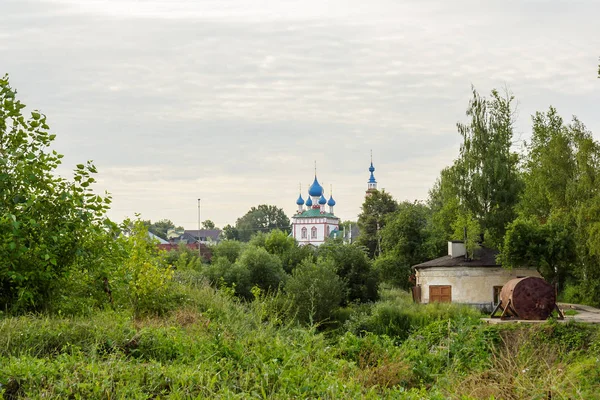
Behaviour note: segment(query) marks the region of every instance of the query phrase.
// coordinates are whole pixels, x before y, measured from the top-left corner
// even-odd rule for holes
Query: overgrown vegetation
[[[594,303],[598,292],[598,177],[599,146],[577,120],[566,127],[553,110],[534,119],[535,135],[519,172],[516,155],[510,152],[512,98],[501,98],[494,91],[489,102],[475,93],[468,112],[472,125],[458,127],[465,141],[455,165],[443,171],[428,203],[397,203],[387,192],[375,192],[366,200],[359,222],[364,231],[358,245],[329,241],[317,249],[300,246],[279,227],[287,224],[277,208],[254,207],[230,232],[248,242],[230,240],[211,247],[212,256],[208,262],[185,245],[166,254],[148,237],[148,221],[128,220],[116,225],[104,216],[111,198],[95,194],[91,189],[96,171],[91,161],[76,166],[72,181],[55,174],[62,156],[50,149],[53,138],[44,115],[34,110],[28,118],[5,76],[0,83],[0,398],[353,398],[454,399],[595,398],[600,381],[600,331],[597,327],[551,322],[529,326],[482,325],[479,313],[469,307],[447,304],[416,305],[406,290],[410,285],[410,266],[440,253],[444,240],[467,232],[470,248],[479,244],[475,238],[483,232],[487,245],[501,245],[505,262],[535,265],[548,277],[566,285],[563,297]],[[166,219],[150,227],[164,237],[173,224]],[[495,179],[502,179],[502,185],[492,187]],[[482,145],[491,140],[493,151]]]
[[[257,295],[251,302],[237,300],[229,291],[215,289],[189,271],[175,273],[174,288],[181,296],[181,301],[166,314],[134,318],[131,309],[98,311],[86,317],[35,316],[5,317],[0,321],[0,393],[6,398],[138,398],[161,397],[184,398],[395,398],[414,399],[547,398],[594,398],[598,384],[599,331],[597,327],[551,322],[541,325],[483,325],[472,309],[449,305],[424,306],[412,304],[401,291],[384,289],[381,303],[346,309],[350,317],[344,327],[322,331],[318,325],[300,326],[280,295]]]

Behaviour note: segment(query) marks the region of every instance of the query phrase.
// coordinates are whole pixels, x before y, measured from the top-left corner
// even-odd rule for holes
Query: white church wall
[[[329,228],[329,232],[338,228],[338,222],[336,219],[328,218],[301,218],[293,221],[293,235],[300,245],[308,244],[312,244],[317,246],[323,243],[328,235],[328,226]],[[306,238],[302,238],[302,228],[306,228],[307,233]],[[313,238],[311,233],[313,227],[316,228],[316,238]]]

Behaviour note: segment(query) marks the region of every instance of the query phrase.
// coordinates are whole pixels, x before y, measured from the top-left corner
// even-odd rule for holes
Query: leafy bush
[[[563,352],[570,352],[579,351],[588,352],[593,349],[600,350],[597,339],[599,339],[598,331],[593,326],[582,324],[577,324],[572,321],[565,323],[560,323],[555,320],[550,320],[536,329],[531,331],[531,335],[534,342],[547,343],[558,346]]]
[[[203,273],[215,287],[221,287],[225,286],[233,289],[234,293],[239,296],[246,299],[252,299],[251,289],[252,287],[250,272],[246,267],[237,262],[231,263],[227,257],[218,256],[213,259],[211,264],[204,267]]]
[[[293,271],[291,276],[286,283],[285,290],[291,298],[298,311],[298,319],[304,323],[308,322],[312,323],[316,322],[320,322],[330,318],[335,309],[338,308],[342,300],[345,296],[345,285],[335,272],[333,262],[321,259],[314,263],[307,259]]]
[[[475,370],[480,370],[489,365],[492,345],[497,339],[487,337],[497,331],[495,327],[481,327],[479,321],[466,318],[438,320],[424,327],[414,331],[402,344],[401,348],[404,358],[413,365],[413,370],[419,381],[426,383],[434,382],[440,376],[453,373],[463,374]]]
[[[269,254],[265,249],[258,247],[248,246],[242,254],[236,264],[249,271],[250,285],[258,287],[264,291],[275,290],[279,288],[280,284],[284,283],[286,275],[282,267],[280,259],[275,255]]]
[[[291,273],[301,262],[307,259],[315,263],[317,258],[315,249],[311,246],[302,246],[296,245],[287,252],[280,256],[284,269],[287,273]]]
[[[148,239],[147,228],[141,220],[131,221],[126,220],[123,225],[129,234],[119,239],[126,250],[128,256],[111,281],[116,290],[118,300],[125,299],[133,308],[134,312],[137,316],[149,313],[163,313],[174,305],[167,301],[170,296],[173,271],[164,261],[163,257],[159,256],[159,252],[154,242]]]
[[[243,250],[245,244],[236,240],[224,240],[212,248],[213,250],[213,257],[223,257],[228,259],[230,263],[234,263],[238,258]]]
[[[310,258],[315,262],[315,249],[311,246],[299,246],[294,238],[280,230],[276,229],[268,233],[264,233],[260,232],[253,235],[249,243],[250,245],[263,248],[269,253],[278,256],[282,263],[282,267],[286,273],[291,273],[305,258]]]
[[[468,306],[444,303],[420,304],[414,303],[409,293],[398,289],[387,289],[382,291],[382,300],[376,303],[372,307],[353,314],[345,324],[347,330],[358,335],[368,332],[392,337],[398,342],[405,340],[411,333],[436,321],[463,319],[478,321],[480,316],[478,311]]]
[[[280,230],[273,230],[267,234],[264,240],[264,247],[270,254],[274,254],[280,256],[291,251],[291,249],[297,246],[297,245],[293,237]]]
[[[233,253],[228,251],[229,256],[218,254],[225,254],[218,250],[210,265],[204,267],[203,272],[212,283],[216,286],[225,286],[233,288],[236,294],[241,297],[247,299],[253,299],[251,289],[255,286],[264,291],[277,290],[284,282],[286,275],[282,268],[280,259],[275,255],[269,254],[264,248],[248,245],[243,250],[235,262],[231,261]]]
[[[364,248],[351,244],[350,245],[333,242],[327,242],[318,248],[318,256],[333,262],[334,267],[337,274],[346,284],[348,289],[347,296],[343,303],[376,301],[378,297],[378,282],[377,273],[372,270],[371,263]]]
[[[0,308],[16,311],[46,309],[52,297],[74,269],[98,267],[94,262],[101,250],[95,244],[95,238],[102,236],[115,227],[104,217],[111,198],[98,196],[91,191],[90,185],[96,181],[92,176],[97,170],[90,162],[75,166],[73,182],[54,174],[54,170],[61,164],[62,155],[48,149],[56,135],[50,134],[45,115],[33,110],[28,119],[21,113],[25,106],[16,99],[16,92],[10,87],[7,76],[0,78],[0,199]]]
[[[584,304],[596,307],[600,306],[600,298],[595,294],[600,292],[600,283],[594,280],[587,280],[577,284],[571,283],[567,284],[559,295],[560,302],[579,304]]]
[[[169,250],[165,255],[165,262],[169,265],[173,266],[174,269],[179,270],[185,270],[189,269],[200,270],[202,265],[202,259],[199,255],[197,250],[190,249],[185,242],[180,242],[177,249]]]
[[[411,274],[411,266],[403,261],[402,258],[391,254],[385,254],[376,258],[373,263],[373,268],[377,273],[381,282],[385,282],[403,289],[408,289],[410,286],[409,278]]]

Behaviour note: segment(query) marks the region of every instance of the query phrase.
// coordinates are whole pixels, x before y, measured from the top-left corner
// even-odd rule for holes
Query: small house
[[[178,241],[184,241],[189,244],[198,242],[209,245],[216,244],[220,243],[221,229],[201,229],[199,230],[185,230],[183,234],[179,237]]]
[[[448,255],[413,266],[415,281],[415,286],[413,290],[413,299],[418,303],[448,302],[466,304],[485,310],[491,310],[499,302],[499,294],[504,284],[512,279],[530,276],[541,277],[535,268],[519,268],[507,269],[502,267],[496,259],[499,252],[485,247],[481,247],[475,250],[472,259],[468,258],[465,245],[462,241],[450,241],[448,245]]]

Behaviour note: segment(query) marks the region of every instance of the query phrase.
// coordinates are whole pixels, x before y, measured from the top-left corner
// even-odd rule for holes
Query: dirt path
[[[564,320],[573,320],[577,322],[594,323],[600,323],[600,309],[588,306],[576,304],[562,303],[558,303],[559,308],[564,311],[574,310],[578,313],[575,315],[566,315]]]
[[[565,315],[565,320],[559,320],[559,322],[566,322],[571,321],[595,324],[600,324],[600,309],[584,305],[565,303],[558,303],[559,308],[564,312],[571,310],[577,311],[577,315]],[[482,321],[492,324],[511,323],[543,323],[546,321],[532,320],[518,320],[512,319],[502,320],[498,318],[482,318]]]

